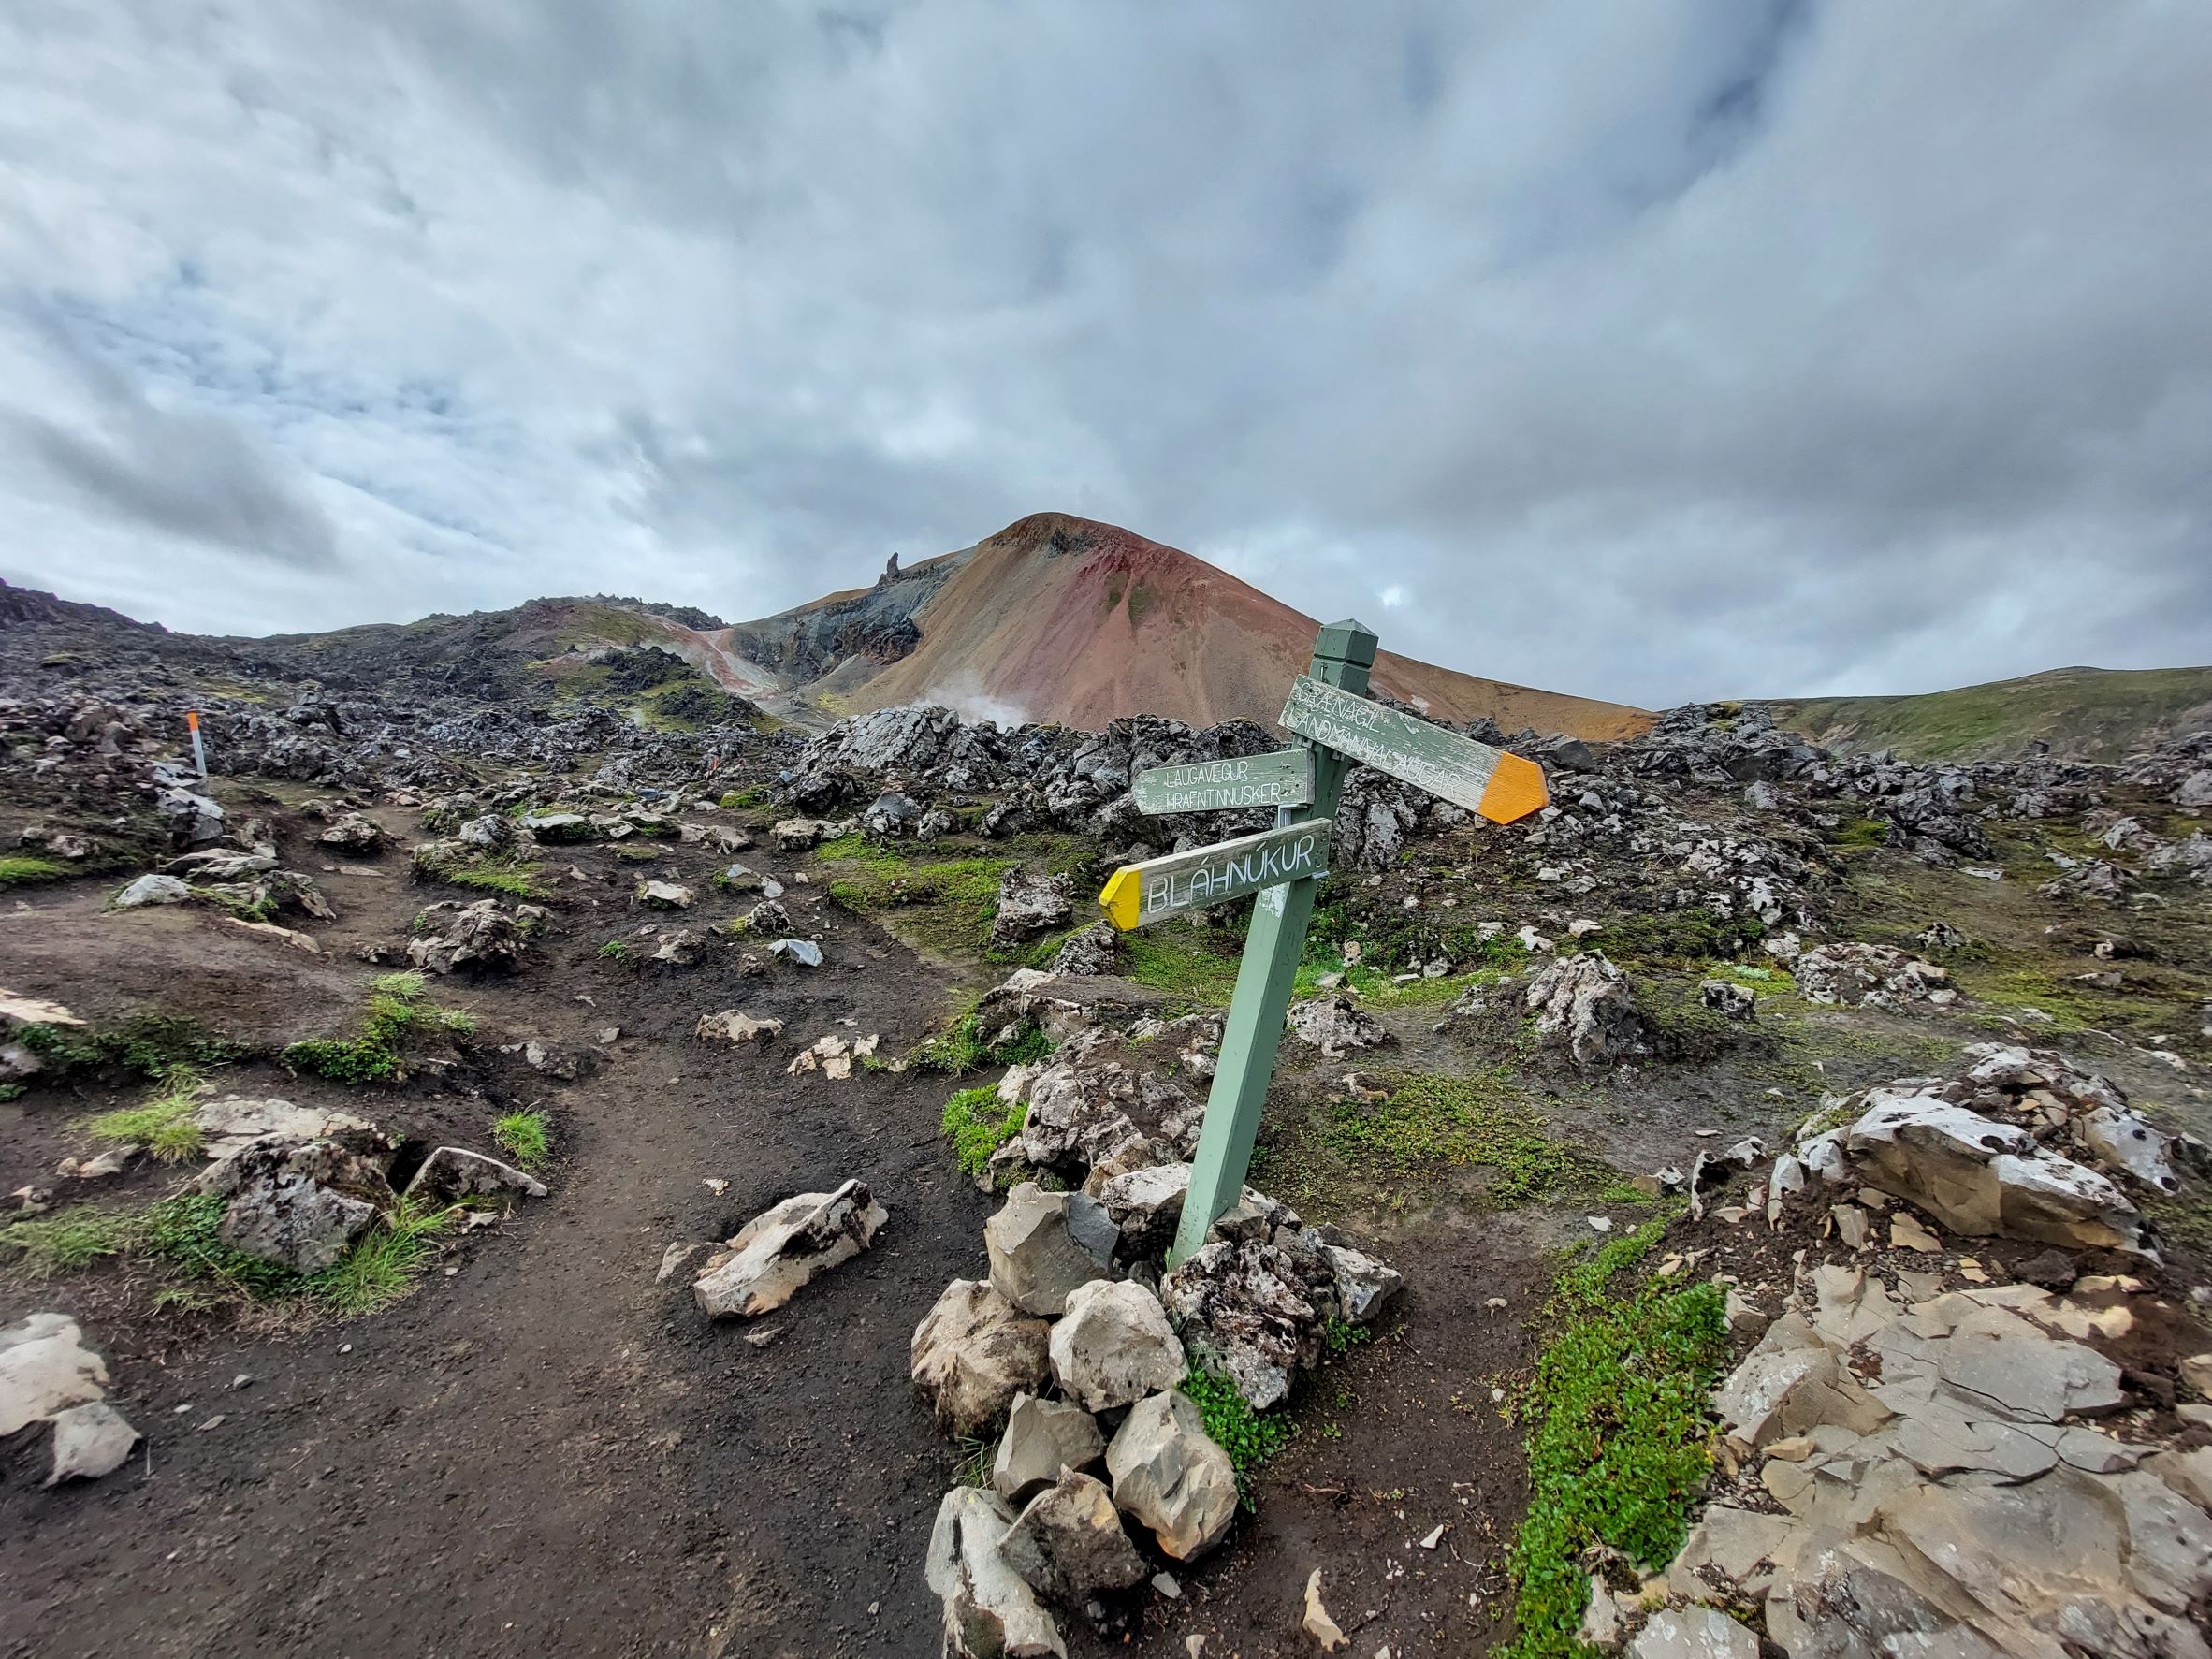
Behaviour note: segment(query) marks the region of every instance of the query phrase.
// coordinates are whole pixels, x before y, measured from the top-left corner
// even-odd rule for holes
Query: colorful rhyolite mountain
[[[803,716],[810,708],[830,716],[908,703],[936,702],[990,714],[1097,728],[1114,717],[1144,711],[1202,724],[1236,717],[1273,723],[1292,678],[1308,664],[1317,621],[1198,558],[1112,526],[1054,513],[1030,516],[970,547],[887,574],[873,589],[832,595],[781,615],[698,637],[720,661],[717,677],[768,707]],[[1461,720],[1487,715],[1503,726],[1613,739],[1645,729],[1652,718],[1640,709],[1483,678],[1384,651],[1373,671],[1376,688],[1434,717]]]

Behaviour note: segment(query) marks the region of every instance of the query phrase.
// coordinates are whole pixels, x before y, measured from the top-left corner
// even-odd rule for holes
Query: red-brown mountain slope
[[[1202,724],[1237,717],[1273,723],[1291,679],[1308,663],[1317,621],[1201,560],[1113,526],[1055,513],[1025,517],[973,547],[913,568],[899,579],[933,584],[910,614],[918,635],[891,662],[856,649],[814,682],[814,694],[830,709],[852,711],[914,702],[999,705],[1026,718],[1096,729],[1116,716],[1146,711]],[[1385,651],[1374,670],[1376,687],[1436,716],[1462,720],[1487,714],[1510,732],[1525,726],[1607,740],[1640,732],[1652,720],[1645,710],[1506,683],[1435,666]],[[751,641],[813,608],[731,632]],[[835,597],[851,606],[860,596]]]

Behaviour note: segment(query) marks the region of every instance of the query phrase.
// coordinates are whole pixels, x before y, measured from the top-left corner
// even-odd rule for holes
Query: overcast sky
[[[0,575],[196,631],[297,631],[599,590],[697,604],[733,620],[769,613],[1053,507],[1111,520],[1213,560],[1314,615],[1362,617],[1396,648],[1476,673],[1658,706],[1707,695],[1921,691],[2071,663],[2154,667],[2212,659],[2212,6],[1986,3],[1303,4],[770,4],[764,0],[9,1],[0,11]]]

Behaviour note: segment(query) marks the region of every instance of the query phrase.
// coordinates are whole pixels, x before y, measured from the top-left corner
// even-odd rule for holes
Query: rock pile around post
[[[1238,1472],[1183,1385],[1195,1367],[1224,1378],[1254,1411],[1279,1407],[1322,1354],[1330,1323],[1372,1324],[1403,1283],[1386,1264],[1307,1228],[1290,1209],[1248,1188],[1186,1262],[1161,1273],[1189,1187],[1201,1111],[1180,1086],[1087,1056],[1090,1044],[1078,1033],[1052,1065],[1010,1070],[999,1098],[1026,1109],[1026,1126],[993,1162],[1055,1178],[1018,1180],[984,1228],[989,1280],[953,1280],[914,1330],[910,1375],[947,1435],[992,1444],[985,1492],[961,1487],[944,1497],[929,1550],[928,1580],[943,1601],[945,1654],[1063,1653],[1057,1615],[1079,1614],[1104,1631],[1124,1630],[1157,1563],[1195,1560],[1222,1543],[1239,1506]]]

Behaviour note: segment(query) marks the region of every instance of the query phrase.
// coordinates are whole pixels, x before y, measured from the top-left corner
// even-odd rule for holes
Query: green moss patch
[[[0,855],[0,889],[56,880],[69,874],[68,866],[51,859],[28,854]]]
[[[1026,1118],[1026,1106],[1006,1107],[999,1102],[995,1087],[985,1085],[958,1091],[948,1099],[941,1116],[940,1128],[951,1143],[962,1171],[973,1179],[982,1179],[992,1156],[1022,1130]]]
[[[1323,1219],[1370,1198],[1402,1205],[1417,1195],[1440,1191],[1459,1171],[1480,1171],[1479,1203],[1493,1208],[1510,1207],[1568,1190],[1596,1190],[1613,1177],[1601,1160],[1550,1138],[1542,1117],[1501,1067],[1465,1075],[1395,1073],[1381,1080],[1388,1093],[1377,1101],[1333,1097],[1315,1106],[1264,1147],[1254,1183]]]
[[[1706,1400],[1728,1355],[1724,1296],[1710,1282],[1677,1288],[1656,1280],[1625,1296],[1608,1292],[1613,1276],[1638,1261],[1663,1233],[1664,1223],[1654,1221],[1610,1244],[1562,1273],[1546,1313],[1552,1332],[1514,1415],[1525,1425],[1532,1502],[1509,1561],[1518,1590],[1515,1637],[1498,1651],[1508,1659],[1579,1653],[1577,1632],[1589,1595],[1584,1552],[1598,1545],[1618,1551],[1642,1570],[1658,1570],[1671,1559],[1686,1535],[1690,1508],[1710,1468],[1713,1423]]]
[[[462,1011],[426,1003],[425,982],[418,972],[383,974],[372,982],[363,1024],[357,1035],[350,1038],[302,1040],[284,1048],[281,1057],[287,1066],[349,1084],[388,1082],[399,1075],[404,1041],[413,1034],[434,1033],[465,1034],[474,1029],[474,1020]]]

